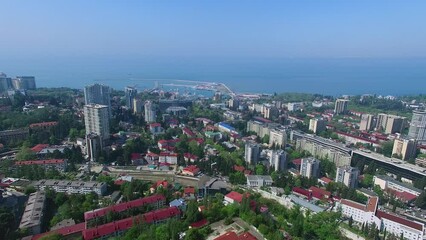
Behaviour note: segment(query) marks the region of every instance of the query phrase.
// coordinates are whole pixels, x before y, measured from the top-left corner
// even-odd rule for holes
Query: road
[[[357,240],[365,240],[365,238],[354,233],[342,227],[339,227],[341,231],[344,236],[350,239]]]

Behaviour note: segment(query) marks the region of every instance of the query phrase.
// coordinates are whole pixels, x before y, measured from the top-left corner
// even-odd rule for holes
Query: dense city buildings
[[[98,84],[92,84],[94,85],[89,85],[84,88],[84,93],[85,103],[86,105],[95,104],[104,105],[108,107],[108,113],[110,117],[112,116],[111,107],[111,91],[110,87],[104,85]]]
[[[309,128],[309,130],[315,133],[319,133],[326,130],[326,121],[324,119],[314,118],[315,119],[310,119]]]
[[[155,122],[157,118],[156,109],[156,105],[151,101],[146,101],[144,105],[145,116],[145,120],[147,123],[151,123]]]
[[[286,130],[282,129],[274,128],[276,129],[271,129],[269,133],[269,147],[281,148],[285,147],[287,139],[287,137]]]
[[[285,171],[287,167],[287,153],[283,150],[276,150],[272,151],[271,150],[270,162],[270,166],[276,171]]]
[[[135,97],[136,99],[137,93],[138,93],[136,88],[127,86],[126,88],[125,86],[125,95],[126,107],[131,110],[134,110],[134,106],[133,104]]]
[[[411,139],[415,139],[419,144],[426,145],[426,111],[413,111],[413,115],[411,120],[409,129],[408,136]]]
[[[12,80],[11,78],[6,76],[6,74],[1,74],[0,77],[0,93],[6,92],[11,89],[13,89]]]
[[[337,115],[345,114],[348,110],[348,106],[349,100],[345,99],[337,99],[335,103],[335,106],[334,113]]]
[[[415,140],[411,139],[407,139],[402,137],[399,137],[394,140],[393,150],[392,151],[392,155],[393,157],[397,157],[403,160],[415,159],[417,148],[417,143]]]
[[[309,178],[315,178],[319,177],[320,166],[320,162],[318,159],[311,157],[307,157],[309,158],[303,158],[301,162],[300,171],[301,176],[303,176]]]
[[[291,131],[291,135],[290,139],[296,143],[296,149],[304,151],[307,151],[314,156],[320,158],[327,158],[331,161],[335,163],[337,167],[350,165],[352,157],[351,153],[351,149],[346,147],[343,145],[325,138],[320,137],[302,133],[298,131]]]
[[[258,144],[252,143],[246,143],[245,146],[245,160],[248,164],[252,165],[256,165],[258,163],[260,156],[260,147]]]
[[[356,188],[358,185],[358,178],[360,174],[360,173],[359,169],[354,167],[349,166],[345,166],[343,167],[339,167],[337,168],[335,181],[341,183],[350,188]]]
[[[84,116],[86,133],[89,134],[94,133],[98,135],[102,141],[101,146],[105,146],[102,144],[106,144],[110,137],[110,127],[109,110],[108,106],[104,105],[94,104],[89,104],[84,106]]]
[[[400,116],[385,114],[378,114],[377,123],[377,129],[381,129],[383,130],[385,134],[389,134],[400,133],[405,125],[405,118]]]
[[[374,115],[370,114],[362,114],[361,118],[360,127],[359,129],[362,131],[370,131],[374,129]]]
[[[143,113],[144,103],[141,99],[134,98],[133,101],[133,107],[132,105],[133,113],[136,114],[141,114]]]
[[[95,162],[97,161],[103,145],[102,142],[103,142],[98,134],[94,133],[90,133],[86,135],[85,142],[85,153],[90,161]]]
[[[19,90],[17,89],[32,90],[36,89],[36,85],[35,78],[34,76],[18,76],[12,80],[12,84],[14,88],[14,89]]]

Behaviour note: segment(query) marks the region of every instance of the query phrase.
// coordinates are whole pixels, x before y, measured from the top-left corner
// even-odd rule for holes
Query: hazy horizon
[[[0,41],[0,70],[10,75],[35,75],[39,86],[67,86],[77,88],[95,81],[107,81],[110,77],[123,84],[132,83],[128,78],[161,78],[224,82],[240,91],[251,92],[262,91],[266,92],[279,91],[315,92],[329,94],[362,93],[395,94],[417,94],[426,89],[426,27],[425,1],[317,1],[311,0],[291,1],[89,1],[32,1],[3,1],[0,11],[0,26],[2,37]],[[124,88],[113,82],[115,88]]]

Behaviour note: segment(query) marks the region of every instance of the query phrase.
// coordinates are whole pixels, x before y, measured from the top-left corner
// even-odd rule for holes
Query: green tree
[[[187,209],[185,213],[186,221],[189,224],[196,222],[200,220],[201,220],[201,214],[198,210],[198,205],[196,201],[190,201],[187,207]]]
[[[382,144],[382,153],[387,157],[391,157],[394,143],[393,141],[388,141],[383,143]]]
[[[426,209],[426,191],[423,191],[416,200],[415,203],[416,206],[423,209]]]
[[[42,238],[39,239],[42,240],[62,240],[63,238],[63,236],[59,234],[55,233],[53,233],[42,237]]]
[[[265,166],[261,164],[257,164],[255,169],[256,175],[264,175],[266,171]]]
[[[15,218],[13,213],[8,209],[4,208],[0,208],[0,239],[7,239],[6,236],[8,236],[12,231],[14,226]]]
[[[158,240],[170,240],[171,238],[169,234],[169,230],[168,225],[164,224],[161,225],[156,227],[155,234],[155,239]]]

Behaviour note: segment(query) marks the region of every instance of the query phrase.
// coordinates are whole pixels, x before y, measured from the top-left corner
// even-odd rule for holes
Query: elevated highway
[[[374,161],[378,166],[382,168],[386,171],[393,174],[398,175],[407,179],[413,180],[417,180],[426,177],[426,168],[421,167],[413,164],[410,164],[402,160],[394,158],[389,158],[384,156],[380,154],[362,151],[360,150],[352,150],[352,161],[353,165],[360,161],[364,161],[367,163]]]

